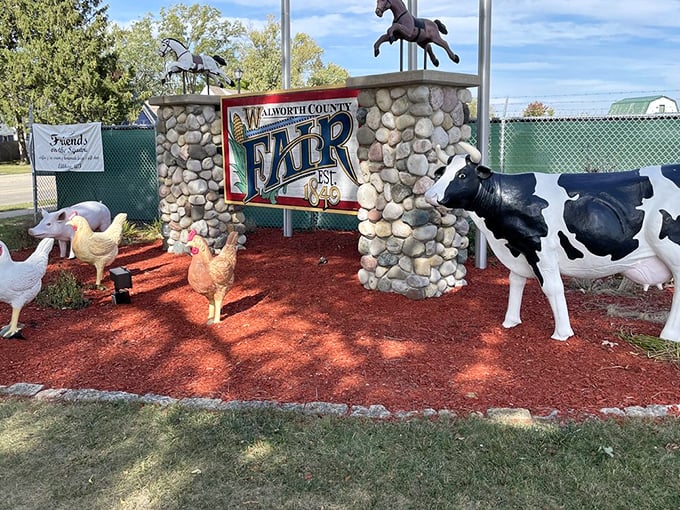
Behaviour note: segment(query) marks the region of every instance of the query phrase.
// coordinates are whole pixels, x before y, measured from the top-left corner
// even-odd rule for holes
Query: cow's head
[[[431,188],[424,194],[427,202],[436,207],[442,205],[448,208],[454,208],[471,209],[481,185],[481,181],[490,177],[493,171],[479,163],[481,155],[477,149],[468,144],[456,144],[457,151],[463,150],[465,153],[449,156],[437,145],[436,150],[441,162],[446,164],[435,171],[435,181]]]

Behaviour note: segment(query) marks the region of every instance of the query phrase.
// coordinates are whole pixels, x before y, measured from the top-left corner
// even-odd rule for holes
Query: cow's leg
[[[526,282],[526,278],[511,270],[509,277],[509,291],[508,304],[504,321],[502,325],[506,328],[510,328],[516,326],[521,323],[520,312],[523,292]]]
[[[558,269],[548,269],[542,268],[542,272],[544,279],[542,289],[548,300],[554,317],[555,327],[554,332],[551,337],[556,340],[565,340],[574,335],[570,323],[563,283]]]
[[[677,286],[680,281],[680,270],[673,270],[673,278],[676,285],[676,290],[673,294],[671,307],[668,318],[662,331],[661,330],[660,338],[661,338],[675,342],[680,342],[680,293],[677,292]]]

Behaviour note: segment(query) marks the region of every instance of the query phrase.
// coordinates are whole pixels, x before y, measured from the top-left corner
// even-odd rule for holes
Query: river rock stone
[[[357,247],[361,261],[359,280],[366,289],[401,293],[411,300],[437,296],[464,284],[469,228],[468,219],[462,211],[442,214],[424,201],[424,194],[431,185],[435,169],[441,166],[433,147],[438,144],[448,154],[453,154],[453,143],[471,138],[468,103],[473,99],[469,90],[454,86],[418,84],[392,87],[366,88],[358,93],[357,133],[360,185],[357,190],[359,233]],[[245,217],[240,206],[225,203],[223,189],[225,184],[222,151],[222,120],[219,104],[163,104],[159,107],[156,140],[159,204],[165,246],[170,253],[183,253],[190,228],[199,231],[213,248],[231,230],[246,233]],[[238,238],[241,245],[247,241],[244,235]]]
[[[360,142],[359,154],[368,154],[370,160],[384,165],[379,170],[372,172],[366,183],[374,192],[362,191],[360,196],[371,205],[360,217],[360,234],[364,229],[370,238],[365,240],[371,247],[371,258],[366,258],[360,271],[360,280],[365,287],[374,290],[400,293],[411,299],[422,299],[437,296],[465,283],[464,263],[467,256],[467,236],[470,226],[462,212],[440,212],[424,200],[424,194],[432,186],[434,172],[441,164],[433,148],[438,145],[448,154],[454,154],[453,144],[470,138],[471,132],[465,121],[465,103],[471,101],[470,91],[448,86],[415,85],[388,89],[378,89],[375,95],[367,95],[365,104],[359,95],[360,107],[368,110],[367,117],[375,121],[371,126],[373,137],[365,136],[364,144]],[[378,277],[378,281],[370,280],[371,270]],[[363,222],[371,222],[371,227],[362,229]],[[375,239],[379,239],[383,242],[376,246]],[[376,213],[369,218],[369,210]],[[375,146],[381,145],[381,154]],[[377,259],[378,268],[373,267]]]

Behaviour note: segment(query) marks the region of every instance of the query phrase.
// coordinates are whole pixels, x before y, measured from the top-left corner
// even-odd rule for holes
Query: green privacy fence
[[[126,211],[130,221],[151,222],[159,217],[158,185],[156,163],[155,132],[154,127],[134,126],[102,126],[102,136],[105,172],[38,172],[36,182],[36,193],[39,208],[53,210],[69,206],[79,202],[90,200],[100,201],[107,205],[113,215]],[[355,215],[313,212],[294,210],[292,214],[293,228],[297,230],[323,229],[332,230],[354,230],[359,226]],[[283,227],[283,210],[250,206],[243,208],[247,221],[257,227]]]
[[[654,115],[625,117],[525,118],[495,119],[491,122],[490,137],[489,165],[493,168],[506,173],[533,172],[557,173],[604,172],[623,170],[680,161],[680,115]]]
[[[40,207],[59,209],[80,202],[90,200],[101,201],[108,207],[113,215],[123,212],[128,213],[128,220],[147,222],[158,219],[158,187],[155,148],[155,132],[153,128],[122,126],[124,127],[102,127],[102,137],[105,172],[37,172],[36,196]]]
[[[323,213],[310,211],[292,210],[292,228],[295,230],[311,230],[315,229],[328,230],[357,230],[359,222],[356,215],[333,213]],[[243,209],[247,222],[258,227],[270,227],[283,228],[283,209],[248,206]]]

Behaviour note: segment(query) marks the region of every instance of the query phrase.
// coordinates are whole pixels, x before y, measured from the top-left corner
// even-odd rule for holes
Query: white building
[[[615,102],[610,106],[608,115],[646,115],[670,113],[678,113],[678,107],[676,101],[666,96],[660,95],[656,96],[651,96],[628,98]]]

